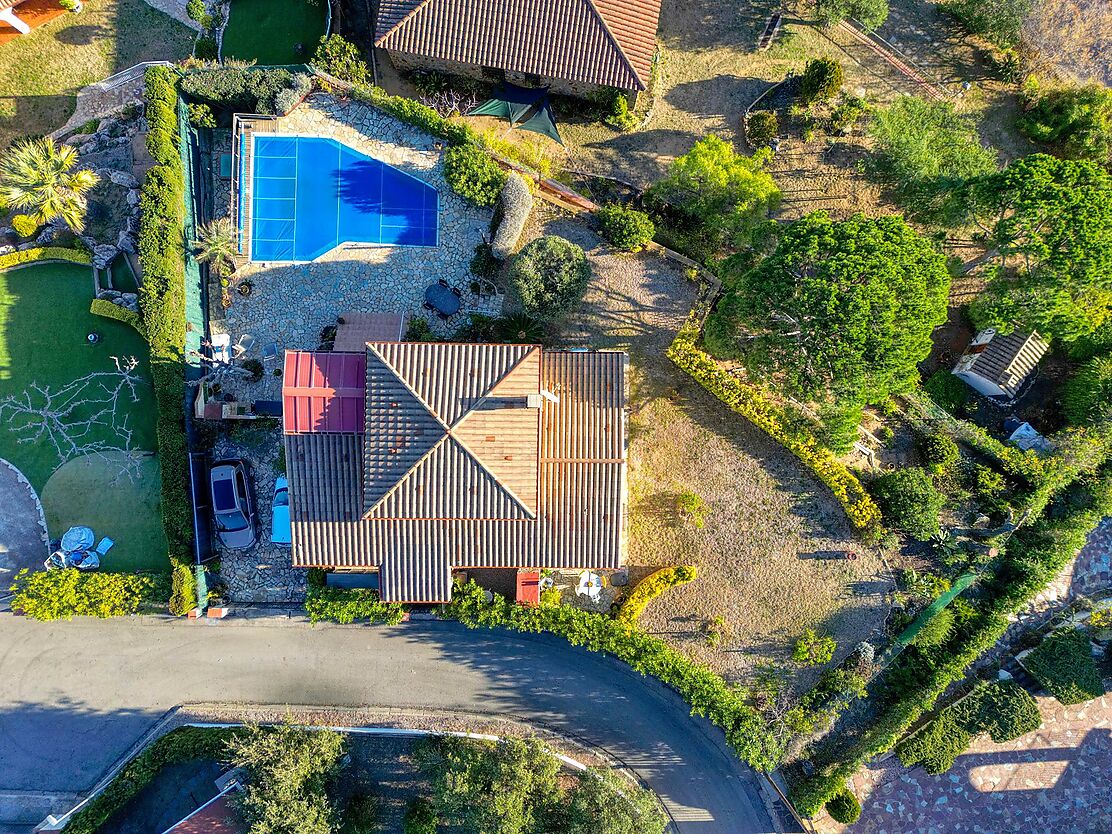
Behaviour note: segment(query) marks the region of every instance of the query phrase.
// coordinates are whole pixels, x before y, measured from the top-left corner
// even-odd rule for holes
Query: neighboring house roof
[[[625,488],[624,353],[547,352],[533,345],[374,343],[367,345],[365,417],[361,433],[330,430],[287,433],[285,439],[291,502],[294,566],[378,568],[383,599],[433,602],[450,598],[450,569],[489,567],[616,568],[621,564]]]
[[[1049,348],[1048,344],[1035,332],[1029,333],[1014,331],[1009,335],[992,334],[979,334],[966,354],[963,370],[981,377],[1004,389],[1010,396],[1014,396]]]
[[[162,834],[246,834],[248,829],[241,816],[232,804],[230,794],[235,785],[233,784]]]
[[[660,0],[381,0],[376,23],[376,45],[389,50],[516,72],[632,90],[646,89],[650,74],[660,11]]]
[[[400,340],[404,338],[407,320],[407,316],[400,314],[368,313],[349,313],[339,315],[333,350],[337,352],[351,352],[362,353],[367,342],[389,341]]]
[[[363,419],[365,357],[359,353],[286,351],[283,375],[283,422],[285,432],[358,431]]]

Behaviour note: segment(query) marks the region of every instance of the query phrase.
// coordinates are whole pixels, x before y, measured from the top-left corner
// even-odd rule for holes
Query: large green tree
[[[1005,327],[1018,323],[1068,343],[1112,325],[1112,175],[1094,162],[1058,159],[1044,154],[1035,154],[1014,161],[1002,171],[970,182],[962,194],[969,217],[983,229],[996,262],[993,278],[986,293],[973,305],[972,313],[978,324]]]
[[[957,113],[951,101],[930,101],[910,96],[901,96],[890,107],[877,110],[870,125],[870,133],[876,142],[877,154],[874,166],[881,178],[892,186],[899,202],[915,215],[930,220],[941,220],[950,193],[971,178],[996,171],[996,152],[980,144],[976,121]]]
[[[824,212],[816,212],[792,224],[783,234],[774,252],[747,273],[728,277],[728,291],[706,324],[706,346],[718,356],[743,359],[750,370],[770,380],[790,395],[840,409],[839,422],[854,426],[864,404],[877,402],[913,386],[918,378],[916,365],[930,353],[930,331],[945,320],[950,280],[943,257],[932,243],[895,216],[872,219],[859,215],[837,223]]]
[[[698,141],[689,152],[673,161],[666,176],[651,188],[650,197],[662,200],[693,223],[705,229],[716,245],[741,245],[747,243],[751,233],[779,201],[781,193],[766,168],[771,155],[766,148],[748,157],[736,152],[731,144],[713,134]]]
[[[636,789],[626,780],[611,771],[593,770],[581,776],[569,794],[565,820],[560,826],[561,834],[663,834],[667,822],[654,796],[648,791]]]

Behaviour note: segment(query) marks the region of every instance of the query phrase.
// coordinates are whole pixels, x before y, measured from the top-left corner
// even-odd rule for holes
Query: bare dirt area
[[[1107,0],[1044,0],[1036,6],[1024,25],[1023,36],[1027,46],[1036,52],[1039,59],[1053,67],[1058,73],[1072,80],[1084,82],[1091,81],[1112,86],[1112,7]]]
[[[888,610],[885,594],[892,589],[880,558],[860,548],[839,505],[791,454],[720,403],[668,361],[663,352],[690,311],[699,290],[681,267],[649,253],[631,255],[614,252],[583,222],[540,207],[527,237],[549,232],[573,240],[586,250],[595,274],[583,305],[556,337],[556,344],[626,349],[631,353],[629,561],[633,581],[656,568],[679,564],[696,564],[700,575],[693,583],[672,589],[650,604],[640,623],[713,667],[731,680],[742,679],[757,661],[784,661],[800,632],[809,625],[829,632],[839,641],[840,655],[881,627]],[[676,497],[687,490],[703,498],[708,513],[701,530],[677,510]],[[715,647],[706,634],[712,627],[722,633]],[[849,549],[860,552],[856,561],[842,558]]]

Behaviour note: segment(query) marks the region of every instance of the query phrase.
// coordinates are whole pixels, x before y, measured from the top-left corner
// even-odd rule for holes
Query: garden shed
[[[993,329],[984,329],[976,335],[952,372],[981,394],[994,400],[1009,401],[1015,398],[1049,348],[1048,344],[1035,332],[1016,331],[1004,336]]]

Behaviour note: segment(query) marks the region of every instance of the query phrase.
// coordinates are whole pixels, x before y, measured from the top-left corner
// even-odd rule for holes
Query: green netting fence
[[[205,333],[204,290],[200,267],[190,247],[186,245],[184,266],[185,282],[185,362],[196,367],[200,364],[201,341]],[[198,214],[197,193],[195,186],[195,162],[198,158],[197,136],[190,124],[186,102],[179,95],[177,111],[180,140],[180,151],[183,163],[185,203],[184,235],[187,242],[197,239],[196,220]]]
[[[952,585],[950,589],[941,595],[923,610],[916,618],[894,641],[887,654],[886,660],[892,660],[909,645],[926,625],[931,620],[977,579],[978,573],[968,572],[959,577]]]

